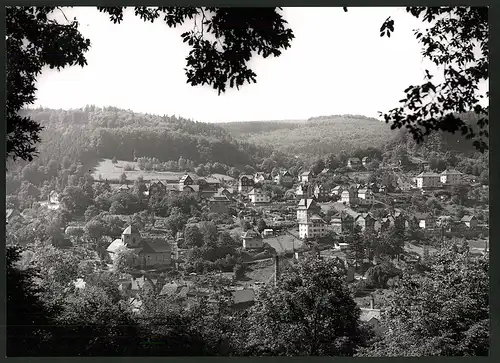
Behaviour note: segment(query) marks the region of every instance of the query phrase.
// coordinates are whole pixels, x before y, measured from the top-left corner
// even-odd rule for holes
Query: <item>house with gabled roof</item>
[[[313,195],[313,190],[310,186],[309,184],[297,184],[296,188],[295,189],[295,197],[299,199],[304,198],[311,198]]]
[[[180,185],[184,186],[188,185],[192,185],[195,184],[194,181],[189,174],[185,174],[180,178],[179,183]]]
[[[244,289],[240,289],[231,291],[232,300],[231,309],[234,311],[240,311],[248,308],[254,304],[256,299],[255,290],[246,288]]]
[[[212,197],[208,200],[208,204],[210,209],[212,213],[228,214],[229,212],[229,208],[231,204],[231,200],[225,195],[217,194]]]
[[[416,183],[416,187],[420,189],[434,188],[438,188],[441,187],[441,179],[440,175],[432,172],[423,172],[418,175],[414,179]]]
[[[372,295],[370,303],[370,308],[360,308],[361,311],[360,318],[361,321],[367,323],[371,326],[374,331],[376,335],[381,335],[387,330],[382,324],[382,317],[383,311],[380,309],[374,309],[374,299]]]
[[[264,242],[262,236],[257,232],[253,230],[248,230],[241,235],[241,236],[243,244],[243,249],[255,249],[262,248],[264,244]]]
[[[346,204],[347,205],[354,205],[358,204],[357,190],[354,188],[350,188],[343,190],[341,194],[341,202]]]
[[[360,165],[361,163],[360,159],[355,157],[351,158],[350,157],[347,161],[347,167],[350,168],[356,167]]]
[[[157,181],[153,181],[149,186],[149,196],[151,197],[155,196],[161,198],[165,196],[167,192],[167,185],[162,182],[158,180]]]
[[[375,200],[373,192],[370,189],[366,188],[359,188],[357,192],[357,200],[359,204],[363,204],[368,205],[374,203]]]
[[[476,217],[472,215],[466,215],[462,217],[461,222],[462,222],[469,228],[476,228],[478,225],[478,221]]]
[[[418,227],[425,229],[434,228],[435,226],[435,218],[431,215],[428,213],[418,213],[414,214],[414,216],[415,221],[416,220]]]
[[[294,179],[292,174],[287,170],[280,170],[276,176],[274,178],[274,182],[277,184],[282,185],[286,187],[290,187],[293,185],[293,181]]]
[[[248,194],[250,201],[253,205],[264,204],[269,203],[270,201],[270,197],[259,188],[253,188]]]
[[[376,220],[370,213],[360,213],[355,219],[355,223],[360,226],[362,231],[366,229],[374,229],[374,225]]]
[[[326,223],[318,214],[314,214],[305,219],[299,220],[299,238],[320,238],[326,236],[328,231],[326,227]]]
[[[321,209],[313,199],[306,198],[300,200],[297,207],[297,220],[300,221],[307,221],[308,218],[314,214],[320,213]]]
[[[238,192],[241,193],[246,193],[253,189],[255,184],[253,176],[249,175],[242,175],[239,177],[238,188]]]
[[[305,171],[300,174],[300,183],[309,183],[311,180],[313,176],[311,172],[309,171]]]
[[[271,184],[273,183],[273,179],[270,173],[258,172],[254,175],[254,181],[256,184],[258,183],[262,185]]]
[[[341,196],[342,193],[344,189],[341,185],[339,185],[335,186],[332,190],[331,193],[332,197],[334,195]]]
[[[460,172],[456,170],[452,169],[453,170],[447,170],[443,171],[440,175],[440,182],[446,186],[450,186],[462,184],[462,180],[463,174]]]
[[[316,200],[321,201],[328,199],[329,195],[329,191],[325,186],[320,184],[316,184],[314,188],[313,194],[316,199]]]

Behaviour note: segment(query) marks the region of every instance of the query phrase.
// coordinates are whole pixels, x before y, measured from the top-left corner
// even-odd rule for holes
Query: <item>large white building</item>
[[[260,189],[256,189],[254,188],[248,193],[248,197],[249,197],[251,203],[255,205],[259,204],[268,203],[270,202],[270,197],[266,194]]]
[[[313,199],[300,199],[297,209],[297,219],[299,227],[299,238],[309,238],[324,237],[327,233],[326,223],[321,217],[316,214],[321,210],[320,208]]]
[[[327,233],[326,222],[319,216],[315,214],[305,220],[299,221],[299,238],[308,238],[325,237]]]
[[[441,176],[438,174],[430,172],[423,172],[420,174],[414,179],[416,183],[417,188],[421,189],[428,188],[437,188],[441,187]]]
[[[457,185],[462,183],[462,173],[456,170],[445,170],[447,171],[443,171],[440,175],[440,181],[442,184],[449,185]]]

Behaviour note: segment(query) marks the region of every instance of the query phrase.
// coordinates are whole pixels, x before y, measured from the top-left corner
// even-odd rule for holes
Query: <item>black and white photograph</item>
[[[489,213],[489,8],[485,6],[332,7],[30,6],[4,6],[6,37],[6,155],[6,357],[206,357],[312,356],[365,357],[489,356],[490,350]]]

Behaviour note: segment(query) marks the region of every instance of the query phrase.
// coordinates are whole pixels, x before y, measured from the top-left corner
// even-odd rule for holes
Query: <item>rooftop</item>
[[[140,234],[140,233],[137,227],[133,226],[134,225],[130,225],[121,233],[125,235],[136,234]]]

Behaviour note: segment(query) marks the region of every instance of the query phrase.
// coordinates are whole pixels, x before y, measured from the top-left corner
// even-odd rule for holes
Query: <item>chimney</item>
[[[279,273],[280,275],[279,266],[279,257],[277,254],[275,257],[275,274],[274,278],[275,286],[277,286],[279,279]]]
[[[370,309],[374,309],[374,299],[373,295],[371,295],[370,302]]]

